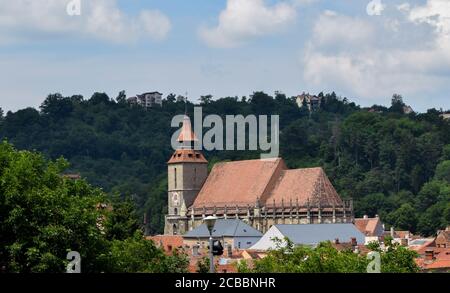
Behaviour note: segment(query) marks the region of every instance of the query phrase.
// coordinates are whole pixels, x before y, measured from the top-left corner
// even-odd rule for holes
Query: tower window
[[[177,225],[175,224],[174,223],[172,229],[173,227],[173,235],[177,235]]]
[[[178,169],[174,168],[174,180],[175,188],[177,188],[177,170]]]
[[[194,178],[193,179],[194,187],[196,187],[196,183],[197,171],[195,167],[194,169]]]

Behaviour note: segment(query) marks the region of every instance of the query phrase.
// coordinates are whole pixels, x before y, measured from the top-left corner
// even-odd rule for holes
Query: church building
[[[278,224],[341,223],[350,223],[354,221],[353,210],[353,204],[351,200],[342,200],[329,180],[322,168],[288,169],[282,158],[270,159],[262,159],[217,163],[208,175],[208,162],[200,151],[194,149],[193,145],[197,139],[192,129],[189,117],[185,116],[178,140],[181,146],[175,151],[168,162],[168,213],[165,218],[165,235],[182,235],[201,225],[204,218],[211,215],[224,219],[240,219],[264,234],[272,226]]]

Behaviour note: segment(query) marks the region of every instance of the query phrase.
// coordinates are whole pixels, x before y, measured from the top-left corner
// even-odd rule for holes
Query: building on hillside
[[[450,113],[445,113],[443,114],[439,115],[445,120],[450,120]]]
[[[407,105],[404,105],[403,108],[403,113],[405,114],[409,114],[414,113],[414,111],[411,106]]]
[[[259,231],[238,219],[220,219],[217,220],[213,229],[212,235],[214,239],[221,240],[224,249],[245,249],[253,245],[264,235]],[[191,247],[197,246],[202,248],[207,247],[210,235],[205,223],[190,231],[183,235],[184,245]]]
[[[301,108],[305,106],[307,107],[309,111],[314,111],[319,109],[320,107],[321,101],[320,97],[314,95],[306,94],[303,92],[301,95],[297,96],[296,101],[297,105]]]
[[[353,219],[353,204],[351,200],[342,200],[326,175],[322,168],[310,168],[289,170],[281,158],[261,160],[250,160],[221,163],[216,164],[208,176],[208,162],[200,151],[194,149],[193,145],[197,138],[191,127],[190,117],[185,116],[182,128],[178,138],[180,145],[175,151],[168,162],[168,213],[165,218],[165,234],[181,235],[201,225],[205,217],[212,215],[225,219],[231,218],[240,219],[256,229],[264,233],[273,225],[278,224],[342,223],[351,223]]]
[[[383,236],[384,232],[383,224],[378,216],[374,218],[370,218],[366,215],[364,215],[363,218],[356,218],[354,219],[354,223],[357,229],[362,232],[365,236],[365,244],[367,244],[373,241],[378,242],[380,241]]]
[[[127,100],[129,104],[133,105],[137,105],[141,106],[145,108],[151,108],[157,106],[162,106],[162,95],[164,94],[157,92],[147,92],[137,96],[128,98]]]
[[[350,242],[355,248],[358,244],[363,244],[365,240],[365,235],[361,232],[352,223],[343,223],[339,224],[311,224],[289,225],[275,225],[270,228],[257,243],[249,248],[252,250],[256,250],[263,251],[277,248],[277,243],[274,239],[284,240],[286,238],[293,242],[294,245],[300,245],[315,246],[321,242],[329,241],[336,244]]]

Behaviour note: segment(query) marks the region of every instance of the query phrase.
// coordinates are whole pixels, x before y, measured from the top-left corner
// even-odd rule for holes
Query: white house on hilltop
[[[145,108],[151,108],[157,105],[161,107],[162,105],[162,96],[163,94],[159,92],[148,92],[137,96],[128,98],[127,100],[129,104],[133,105],[137,105],[141,106]]]

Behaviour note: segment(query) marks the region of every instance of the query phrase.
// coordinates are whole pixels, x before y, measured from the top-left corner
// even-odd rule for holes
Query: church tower
[[[194,144],[198,139],[193,131],[189,117],[185,115],[183,122],[182,128],[177,140],[181,145],[174,153],[168,162],[168,214],[165,219],[165,225],[164,234],[171,235],[184,235],[188,230],[188,220],[187,213],[188,209],[193,203],[208,175],[208,162],[200,151],[194,150]]]

